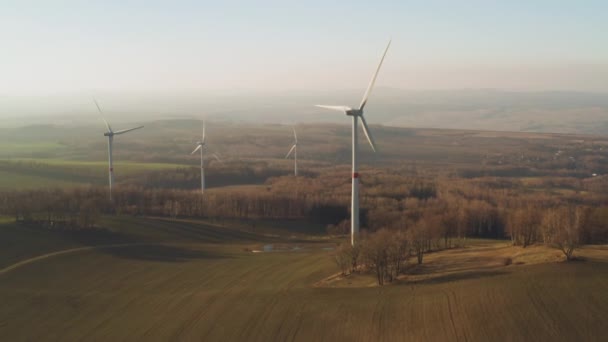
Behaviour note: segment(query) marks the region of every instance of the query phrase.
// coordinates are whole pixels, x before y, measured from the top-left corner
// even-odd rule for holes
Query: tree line
[[[421,219],[411,226],[406,225],[391,229],[384,228],[372,233],[364,234],[354,246],[349,243],[342,243],[334,254],[334,259],[343,275],[368,270],[375,274],[378,285],[383,285],[396,279],[399,275],[404,274],[408,263],[422,264],[425,253],[433,251],[461,246],[464,242],[463,238],[453,239],[455,230],[452,230],[459,218],[446,215],[425,214]],[[569,206],[561,205],[543,210],[532,205],[514,210],[508,214],[508,231],[513,245],[524,247],[539,243],[559,249],[564,255],[567,261],[574,259],[574,252],[585,240],[585,234],[589,233],[588,227],[594,218],[592,208],[584,206]]]
[[[533,179],[526,181],[520,179],[487,177],[471,179],[432,177],[423,173],[401,172],[397,169],[379,170],[363,169],[361,181],[361,217],[362,231],[367,232],[370,243],[355,254],[362,259],[349,262],[342,261],[339,265],[373,265],[381,282],[393,280],[403,270],[403,266],[410,257],[421,263],[427,251],[463,245],[469,237],[500,238],[511,239],[513,244],[525,247],[537,243],[549,244],[560,248],[569,260],[579,244],[608,243],[608,203],[606,195],[588,182],[570,178]],[[244,219],[293,219],[306,220],[325,224],[329,234],[342,235],[349,233],[350,178],[344,177],[346,167],[335,167],[313,176],[283,176],[271,177],[261,186],[231,189],[217,189],[201,195],[198,190],[187,190],[125,186],[115,187],[111,202],[106,188],[93,186],[68,189],[44,189],[0,192],[0,215],[13,216],[16,221],[70,229],[89,229],[96,226],[101,216],[110,214],[144,216]],[[380,251],[374,250],[373,246],[388,246]]]

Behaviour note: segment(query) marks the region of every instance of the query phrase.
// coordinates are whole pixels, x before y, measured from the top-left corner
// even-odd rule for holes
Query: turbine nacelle
[[[351,116],[356,119],[360,119],[361,121],[363,130],[368,141],[373,151],[376,152],[376,148],[375,143],[368,126],[364,115],[363,108],[356,109],[346,106],[336,106],[320,105],[316,105],[316,107],[327,109],[335,111],[340,111],[344,112],[347,116]],[[367,98],[364,98],[364,104],[367,100]],[[365,94],[369,94],[369,89]]]
[[[363,108],[352,108],[348,106],[326,105],[316,105],[316,107],[327,109],[335,111],[339,111],[343,112],[348,116],[357,116],[361,117],[363,114]]]
[[[347,109],[349,110],[345,110],[346,115],[349,116],[359,116],[359,117],[363,115],[363,110],[357,109]]]
[[[104,133],[104,136],[111,137],[115,135],[119,135],[122,134],[135,130],[143,128],[145,126],[140,126],[132,128],[117,131],[113,131],[111,130],[109,131]]]

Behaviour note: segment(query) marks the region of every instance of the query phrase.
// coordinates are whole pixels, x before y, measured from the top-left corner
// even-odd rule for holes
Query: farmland
[[[97,185],[104,184],[107,180],[107,162],[99,161],[81,161],[54,159],[15,158],[0,163],[0,189],[27,189],[61,187],[70,187],[88,185]],[[150,171],[179,168],[185,165],[158,163],[141,163],[124,161],[115,163],[115,167],[119,170],[121,175],[126,176],[135,175]]]
[[[201,198],[199,159],[189,154],[199,133],[199,122],[191,120],[146,121],[146,129],[116,139],[115,154],[116,187],[110,202],[107,195],[107,147],[102,137],[82,136],[60,127],[30,127],[16,129],[1,137],[14,148],[0,149],[0,267],[0,332],[11,340],[304,340],[449,340],[472,341],[505,340],[599,340],[605,330],[601,320],[608,306],[608,231],[605,193],[608,168],[607,139],[578,135],[373,127],[380,150],[378,154],[362,148],[362,232],[370,239],[383,231],[426,234],[424,262],[418,266],[412,252],[418,237],[410,235],[407,266],[394,279],[379,287],[370,268],[342,276],[335,257],[347,239],[350,166],[349,129],[338,125],[298,125],[300,177],[293,178],[293,160],[284,160],[291,137],[290,126],[212,122],[208,124],[209,149],[220,154],[222,161],[208,161],[206,170],[208,190]],[[545,221],[558,209],[583,206],[587,218],[579,233],[581,243],[591,244],[574,250],[576,261],[564,262],[564,255],[549,241]],[[527,226],[535,227],[532,244],[524,248],[521,244]],[[99,133],[91,126],[80,130]]]
[[[42,2],[14,1],[0,10],[0,28],[3,32],[0,83],[0,342],[25,341],[396,341],[515,342],[608,341],[608,52],[606,41],[608,2],[492,1],[432,3],[388,1],[339,4],[328,2],[169,1]]]
[[[608,140],[601,136],[460,130],[416,129],[376,126],[372,128],[378,142],[379,153],[373,153],[366,146],[362,146],[362,168],[381,170],[394,170],[403,174],[432,176],[473,178],[478,177],[513,177],[523,181],[538,179],[542,177],[572,177],[581,179],[608,173]],[[107,183],[107,143],[96,126],[79,126],[72,128],[57,126],[28,126],[15,129],[0,129],[0,189],[34,188],[58,186],[101,185]],[[146,187],[196,188],[198,182],[190,181],[179,184],[168,179],[179,169],[180,177],[191,178],[197,173],[198,157],[189,155],[200,135],[200,123],[196,120],[165,120],[146,122],[143,130],[116,139],[114,150],[116,184],[133,184]],[[223,161],[208,160],[209,187],[265,183],[271,177],[290,175],[293,162],[283,159],[291,141],[291,127],[283,125],[263,125],[223,122],[210,122],[208,126],[209,153],[218,153]],[[300,159],[300,170],[303,176],[313,176],[334,171],[336,167],[347,166],[350,160],[350,131],[346,126],[331,124],[296,124],[300,145],[298,153]],[[154,181],[142,182],[144,177],[158,178]],[[237,171],[243,171],[244,176],[235,175]],[[159,176],[164,178],[162,185]]]
[[[36,260],[0,274],[0,288],[3,304],[0,310],[0,328],[4,337],[13,340],[79,340],[143,339],[150,340],[186,339],[225,340],[332,340],[349,338],[355,340],[461,340],[476,341],[499,340],[600,340],[605,331],[603,322],[608,304],[608,251],[598,247],[590,252],[595,258],[576,263],[550,262],[470,269],[427,280],[404,279],[390,286],[334,288],[314,285],[337,271],[327,248],[339,241],[275,226],[267,228],[261,221],[256,230],[233,223],[220,225],[204,221],[121,218],[104,218],[102,225],[106,228],[96,236],[83,237],[75,233],[40,232],[8,222],[1,224],[3,267],[41,255],[74,248],[91,247]],[[488,258],[488,248],[495,248],[500,257],[506,243],[481,240],[460,251],[470,254],[481,250],[480,258]],[[436,265],[449,265],[458,249],[429,255],[428,273]],[[266,244],[299,246],[299,251],[249,252]],[[36,321],[36,329],[27,328]]]

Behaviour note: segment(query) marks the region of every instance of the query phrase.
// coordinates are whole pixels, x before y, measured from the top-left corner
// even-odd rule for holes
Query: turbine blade
[[[297,144],[297,140],[298,142],[297,137],[296,131],[294,126],[293,130],[295,143]]]
[[[223,164],[223,162],[220,158],[216,153],[213,153],[212,156],[218,161]]]
[[[131,131],[143,128],[145,126],[138,126],[138,127],[122,130],[114,132],[115,135],[126,133]]]
[[[367,102],[369,96],[375,83],[377,77],[380,69],[384,60],[388,50],[391,44],[391,41],[389,40],[388,44],[383,54],[379,64],[372,78],[364,95],[361,103],[359,107],[359,110],[363,110]]]
[[[294,144],[291,149],[290,149],[288,153],[285,157],[286,160],[289,156],[290,156],[294,149],[295,149],[296,145]]]
[[[352,108],[347,106],[338,106],[320,105],[314,105],[317,107],[331,110],[338,111],[346,112],[350,110],[352,110]]]
[[[203,120],[202,133],[202,140],[200,140],[204,143],[205,143],[205,139],[206,137],[205,133],[206,129],[206,125],[205,120]]]
[[[99,113],[102,114],[102,111],[98,103],[94,97],[93,100],[97,108]]]
[[[371,147],[374,152],[377,152],[374,141],[364,116],[362,115],[359,117],[361,118],[363,130]]]
[[[103,116],[103,113],[98,103],[94,97],[93,100],[97,108],[99,113],[107,128],[109,132],[112,132],[111,126],[108,123]]]
[[[195,153],[202,148],[202,145],[198,145],[192,152],[191,154],[194,154]]]
[[[108,130],[108,132],[113,132],[111,127],[107,121],[106,122],[105,118],[102,117],[102,119],[104,122]]]

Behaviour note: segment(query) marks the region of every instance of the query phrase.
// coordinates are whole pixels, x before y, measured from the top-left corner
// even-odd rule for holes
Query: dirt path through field
[[[0,276],[11,271],[23,266],[36,262],[50,258],[74,253],[98,250],[129,247],[140,246],[187,246],[202,245],[195,243],[163,243],[142,242],[138,243],[123,243],[117,244],[97,245],[73,248],[52,252],[22,260],[6,267],[0,270]],[[276,249],[280,252],[293,252],[298,250],[292,249]]]
[[[18,268],[35,262],[53,257],[60,256],[68,254],[101,249],[115,248],[119,248],[137,246],[149,246],[164,245],[160,243],[124,243],[122,244],[115,244],[101,245],[81,247],[58,251],[45,254],[23,260],[2,269],[0,269],[0,276]]]

